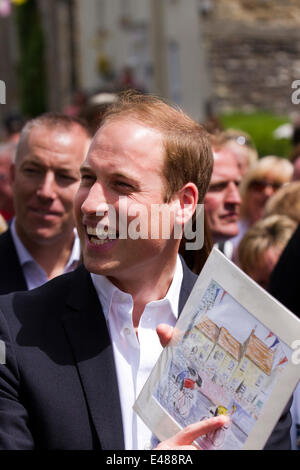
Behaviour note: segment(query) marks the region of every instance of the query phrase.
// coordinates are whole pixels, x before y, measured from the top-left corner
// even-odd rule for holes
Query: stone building
[[[291,100],[293,81],[300,78],[300,5],[298,0],[199,0],[202,10],[203,37],[210,72],[212,96],[215,111],[220,112],[234,110],[252,111],[257,109],[273,111],[277,113],[288,113],[295,110],[295,106]]]

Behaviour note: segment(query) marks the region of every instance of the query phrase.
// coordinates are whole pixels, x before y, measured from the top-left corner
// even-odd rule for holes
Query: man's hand
[[[185,428],[170,438],[160,443],[154,450],[200,450],[193,442],[199,437],[215,430],[229,423],[230,421],[230,417],[224,415],[220,415],[220,416],[207,419],[190,425]]]
[[[157,326],[156,331],[159,337],[162,347],[166,347],[173,335],[173,328],[170,326],[166,324],[161,324]]]

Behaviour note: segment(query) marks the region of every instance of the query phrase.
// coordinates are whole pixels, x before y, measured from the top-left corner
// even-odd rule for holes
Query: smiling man
[[[49,113],[28,122],[23,129],[17,149],[15,160],[12,170],[12,185],[15,215],[9,230],[0,237],[0,252],[2,261],[0,272],[0,290],[1,294],[13,291],[31,289],[62,273],[72,270],[77,267],[80,257],[80,243],[74,227],[74,197],[79,185],[79,168],[86,155],[90,139],[87,131],[80,121],[60,114]]]
[[[165,345],[197,278],[177,255],[181,239],[173,236],[178,226],[182,228],[192,217],[198,203],[202,202],[209,183],[212,169],[212,156],[207,135],[203,128],[182,112],[152,96],[125,94],[107,113],[101,126],[94,138],[85,161],[81,167],[81,181],[75,202],[77,226],[82,245],[84,264],[75,271],[58,277],[33,291],[0,297],[0,340],[6,344],[6,364],[0,365],[0,449],[128,449],[148,449],[157,445],[157,441],[145,424],[135,414],[132,407],[162,350],[157,331]],[[229,418],[220,416],[193,424],[165,442],[158,444],[159,449],[194,449],[193,441],[199,436],[223,426]],[[170,237],[164,237],[161,229],[165,219],[159,225],[158,236],[151,237],[151,208],[157,205],[166,205],[169,209]],[[140,238],[130,237],[129,228],[134,219],[135,209],[140,216],[139,223],[149,227]],[[129,236],[121,235],[120,221],[125,221]],[[282,424],[277,440],[288,434],[288,428]],[[109,215],[109,210],[117,216],[115,227]]]

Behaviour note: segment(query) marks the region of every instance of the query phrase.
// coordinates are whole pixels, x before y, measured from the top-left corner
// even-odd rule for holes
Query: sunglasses
[[[273,187],[271,188],[275,191],[279,189],[282,185],[282,183],[276,182],[271,182],[264,180],[252,180],[249,185],[249,189],[252,189],[256,191],[262,191],[266,189],[268,187]]]
[[[242,146],[244,145],[248,147],[254,148],[254,146],[252,142],[246,137],[242,135],[241,135],[233,139],[231,140],[233,140],[237,143]]]

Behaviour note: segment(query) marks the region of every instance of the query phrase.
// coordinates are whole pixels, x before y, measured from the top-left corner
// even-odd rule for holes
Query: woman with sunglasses
[[[234,252],[236,253],[238,245],[241,239],[246,232],[254,223],[262,218],[264,214],[264,209],[267,201],[277,190],[285,184],[291,181],[293,170],[292,164],[286,159],[274,156],[265,156],[258,160],[248,171],[241,182],[240,189],[242,204],[240,209],[239,234],[232,241],[234,245]]]

